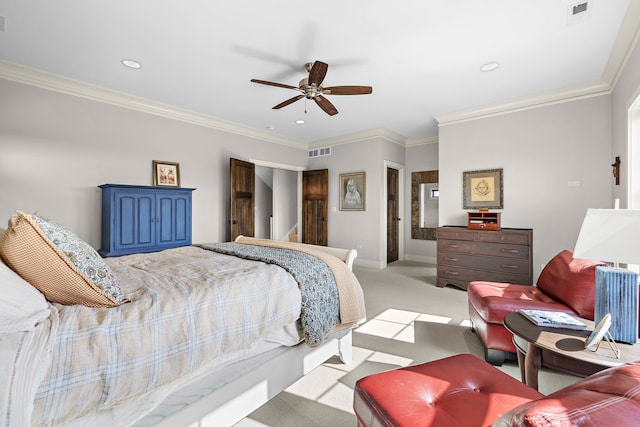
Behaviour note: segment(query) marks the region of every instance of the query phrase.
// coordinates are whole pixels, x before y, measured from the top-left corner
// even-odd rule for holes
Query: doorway
[[[397,249],[397,260],[404,260],[404,246],[405,222],[403,222],[404,212],[404,174],[405,168],[403,164],[396,163],[391,161],[385,160],[383,163],[383,169],[382,174],[383,178],[382,195],[382,201],[389,201],[389,178],[387,175],[388,169],[393,169],[397,171],[397,179],[395,172],[392,179],[397,181],[397,192],[395,182],[393,186],[395,194],[393,197],[395,199],[393,204],[398,207],[390,215],[387,202],[380,203],[380,213],[381,217],[380,228],[380,235],[382,238],[381,257],[393,250]],[[395,236],[389,237],[388,233],[390,222],[394,222],[397,227],[397,242]],[[393,261],[386,260],[385,265]],[[381,259],[389,259],[388,255],[387,257]],[[394,254],[393,258],[396,258]]]

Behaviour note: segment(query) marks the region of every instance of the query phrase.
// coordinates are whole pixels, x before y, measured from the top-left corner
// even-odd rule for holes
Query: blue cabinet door
[[[158,213],[157,218],[157,245],[163,247],[171,247],[191,245],[191,199],[190,195],[178,194],[157,194],[157,201]]]
[[[156,203],[154,194],[145,194],[134,191],[124,191],[115,191],[114,231],[115,235],[113,248],[116,252],[125,251],[130,253],[143,251],[144,248],[154,247],[156,238],[155,209]]]

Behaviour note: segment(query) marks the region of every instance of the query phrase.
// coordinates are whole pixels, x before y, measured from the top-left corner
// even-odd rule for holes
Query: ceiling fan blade
[[[304,97],[304,95],[298,95],[283,102],[271,108],[274,109],[279,109],[288,105]]]
[[[294,86],[284,84],[272,82],[261,80],[255,79],[251,79],[251,82],[267,85],[273,86],[290,89],[298,90],[300,88],[298,88]]]
[[[320,108],[325,111],[328,115],[332,116],[337,114],[339,112],[338,111],[332,103],[324,97],[319,95],[313,98]]]
[[[335,86],[333,87],[329,87],[323,88],[323,94],[340,95],[351,95],[372,94],[372,87],[368,86]]]
[[[309,84],[315,84],[316,86],[320,86],[326,75],[328,68],[328,64],[320,61],[315,61],[309,73]]]

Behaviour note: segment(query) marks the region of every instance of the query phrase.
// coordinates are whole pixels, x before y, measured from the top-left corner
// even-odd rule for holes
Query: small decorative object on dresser
[[[489,212],[485,210],[481,210],[478,212],[468,212],[468,228],[478,230],[500,230],[500,213],[496,212]]]
[[[466,290],[469,281],[481,281],[504,282],[520,284],[533,284],[532,263],[532,229],[503,228],[499,230],[471,230],[463,226],[445,226],[437,228],[437,287],[443,287],[449,284]]]

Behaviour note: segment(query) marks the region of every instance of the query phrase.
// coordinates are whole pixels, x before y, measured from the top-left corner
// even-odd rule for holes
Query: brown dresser
[[[473,230],[463,226],[446,226],[437,228],[437,287],[443,287],[449,284],[466,290],[468,283],[477,280],[484,281],[505,282],[519,284],[532,284],[533,279],[532,258],[532,229],[503,228],[495,231],[483,230]]]

